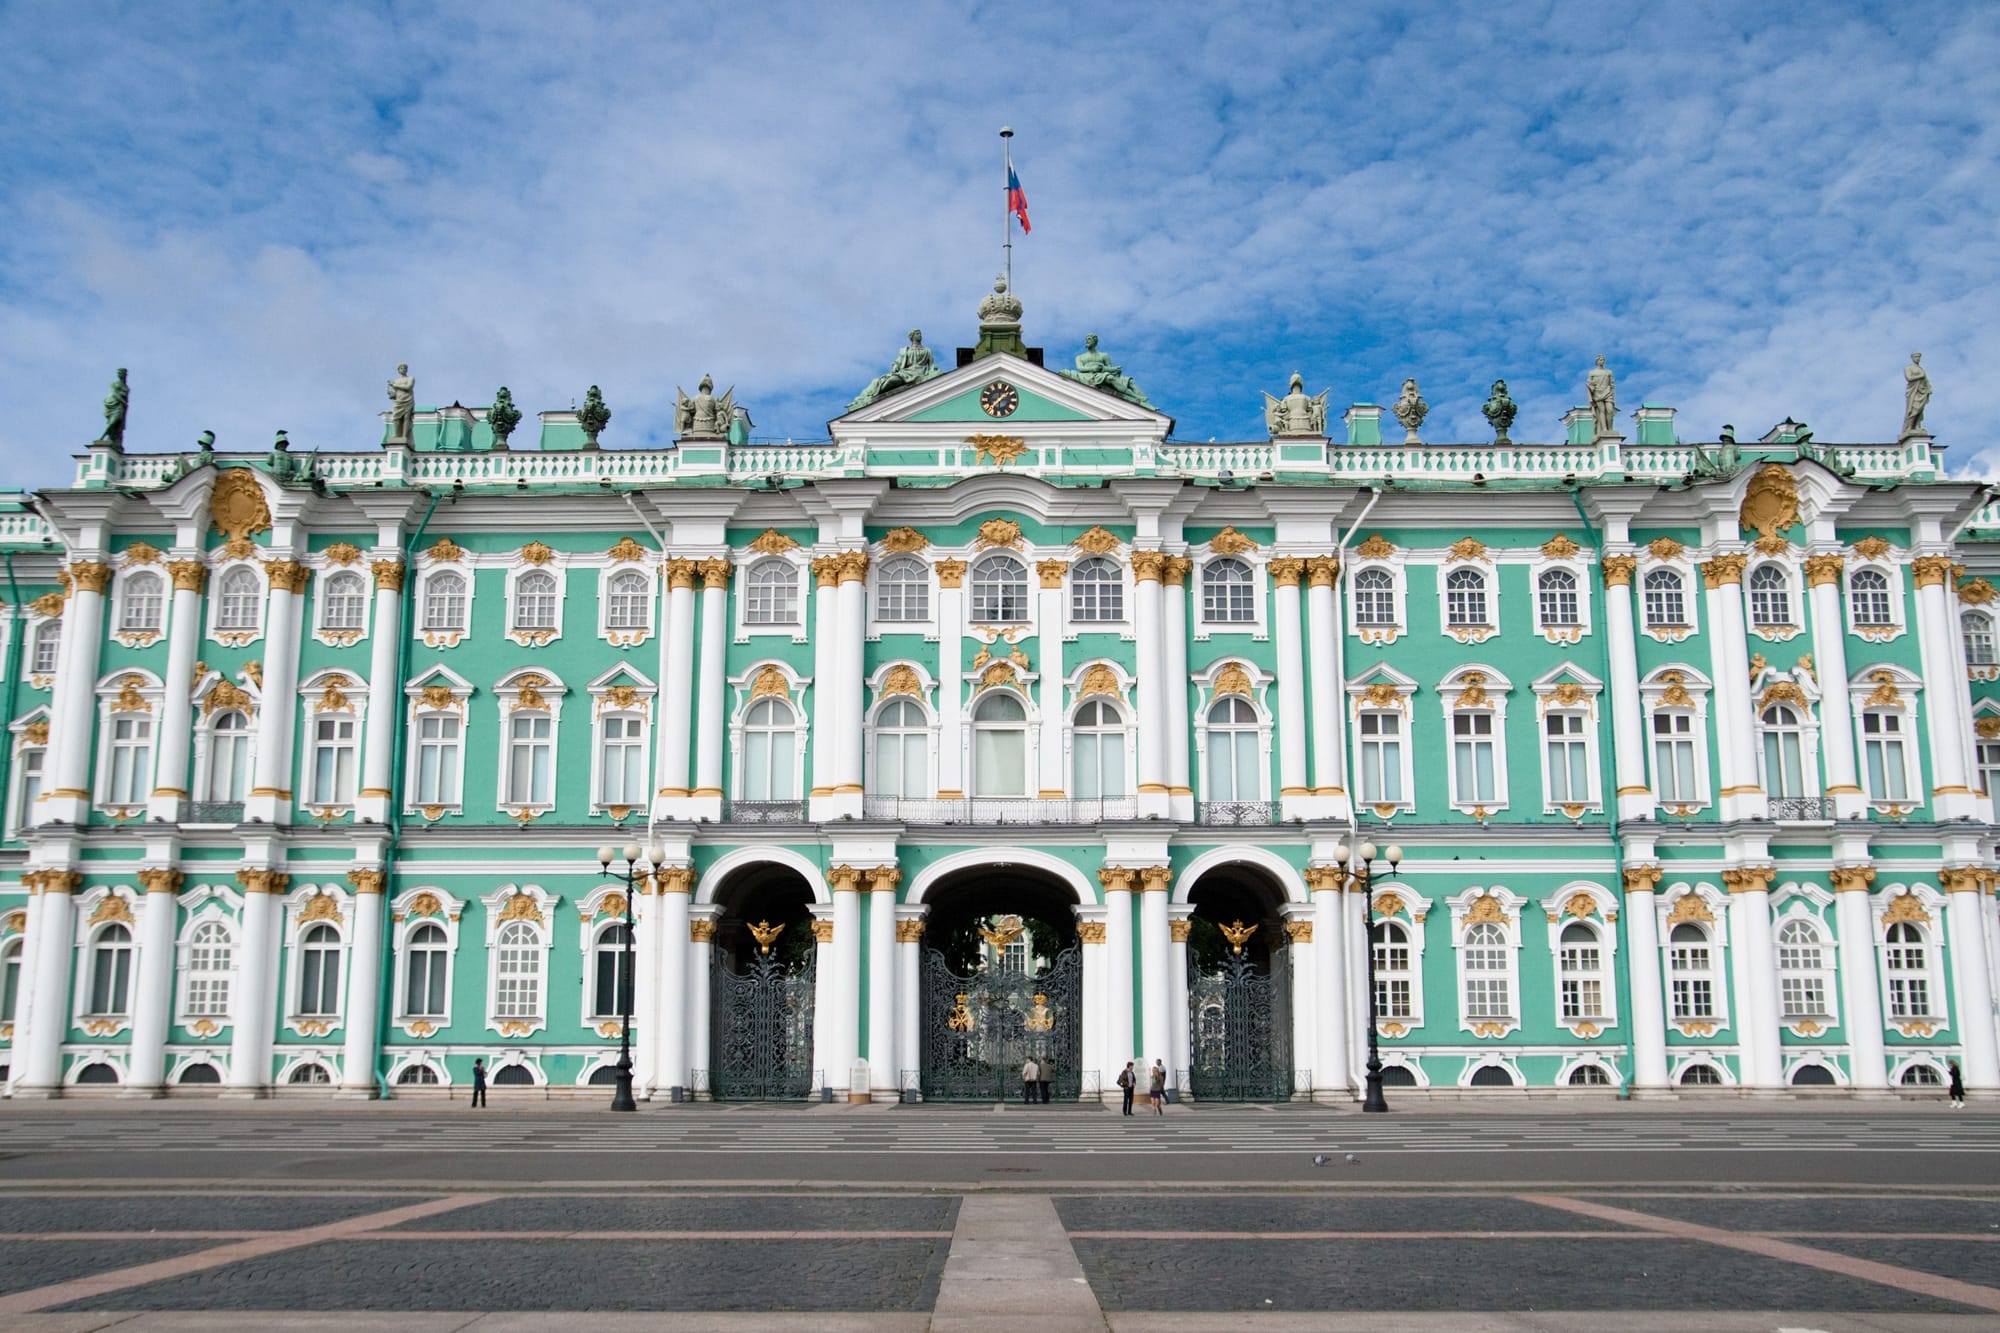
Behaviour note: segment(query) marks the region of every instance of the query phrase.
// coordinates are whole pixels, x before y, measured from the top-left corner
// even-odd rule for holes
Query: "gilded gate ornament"
[[[748,926],[761,954],[769,954],[772,946],[786,927],[783,923],[773,926],[766,920],[761,920]]]
[[[1054,1030],[1054,1015],[1048,1006],[1046,993],[1037,992],[1034,996],[1034,1006],[1025,1019],[1024,1026],[1028,1031],[1039,1032],[1048,1032]]]
[[[970,1033],[975,1025],[972,1013],[968,1006],[969,994],[959,992],[956,996],[956,1003],[949,1013],[947,1023],[949,1030],[958,1033]]]
[[[996,920],[993,927],[989,928],[982,924],[978,928],[978,932],[994,950],[1001,950],[1020,936],[1025,931],[1025,924],[1021,917],[1009,914]]]
[[[1246,926],[1239,919],[1230,924],[1218,924],[1218,928],[1224,936],[1234,954],[1241,954],[1244,946],[1260,927],[1255,923]]]

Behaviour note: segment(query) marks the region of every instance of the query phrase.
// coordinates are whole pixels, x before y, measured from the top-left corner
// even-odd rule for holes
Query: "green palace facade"
[[[1194,444],[1095,346],[1062,374],[1020,340],[1018,303],[1002,291],[953,367],[913,342],[815,444],[748,444],[729,399],[684,399],[673,447],[618,449],[595,397],[515,437],[513,409],[418,408],[405,374],[381,442],[313,454],[140,453],[110,434],[78,455],[74,485],[0,500],[6,727],[0,860],[0,1060],[10,1094],[442,1096],[484,1059],[497,1084],[576,1092],[610,1081],[627,1009],[641,1097],[964,1099],[1018,1095],[1023,1060],[1045,1061],[1057,1097],[1114,1096],[1118,1070],[1162,1062],[1178,1095],[1210,1101],[1358,1096],[1371,994],[1389,1088],[1591,1094],[1928,1089],[1958,1060],[1975,1095],[1997,1090],[1993,785],[2000,778],[1999,515],[1918,428],[1889,443],[1821,444],[1790,420],[1753,443],[1683,444],[1669,408],[1576,408],[1547,443],[1428,443],[1406,385],[1400,441],[1368,403],[1327,424],[1322,398],[1272,397],[1270,439]],[[1363,843],[1401,846],[1400,865],[1356,873]],[[599,867],[603,845],[640,849],[633,878]]]

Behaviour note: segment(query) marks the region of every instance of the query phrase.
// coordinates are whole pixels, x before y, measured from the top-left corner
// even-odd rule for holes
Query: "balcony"
[[[1203,802],[1197,806],[1197,823],[1204,825],[1220,827],[1245,826],[1269,826],[1279,822],[1279,804],[1274,802],[1251,801],[1247,802]]]
[[[864,804],[865,817],[917,825],[1012,825],[1089,824],[1136,819],[1136,802],[1131,798],[1073,799],[987,798],[944,799],[894,798],[868,798]]]
[[[1834,804],[1831,799],[1823,797],[1806,797],[1784,798],[1773,797],[1768,800],[1768,813],[1771,820],[1778,822],[1810,822],[1829,821],[1834,818]]]
[[[738,824],[800,824],[805,822],[807,806],[804,800],[772,801],[745,801],[738,800],[724,802],[723,822]]]
[[[235,825],[243,822],[244,802],[212,802],[187,802],[182,805],[183,816],[181,822],[188,824],[205,825]]]

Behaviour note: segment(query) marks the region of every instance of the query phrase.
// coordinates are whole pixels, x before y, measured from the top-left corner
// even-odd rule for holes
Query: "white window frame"
[[[393,928],[393,975],[392,1023],[408,1036],[427,1037],[449,1028],[452,1024],[459,934],[464,902],[434,885],[416,885],[399,894],[390,905]],[[413,940],[418,929],[425,926],[438,926],[445,934],[444,962],[445,966],[444,1012],[438,1015],[410,1013],[407,1002]],[[418,915],[415,908],[422,906],[436,905],[436,913]]]
[[[254,780],[257,728],[256,712],[249,706],[232,705],[201,712],[196,723],[191,801],[198,804],[240,802],[246,800]],[[243,793],[241,797],[216,797],[212,790],[222,731],[221,722],[231,716],[242,716],[245,725],[240,732],[233,731],[226,733],[233,739],[240,734],[242,757],[238,783]]]
[[[1863,667],[1849,682],[1858,776],[1869,804],[1876,809],[1909,811],[1929,804],[1932,798],[1924,779],[1918,700],[1924,684],[1922,677],[1896,664],[1876,664]],[[1880,797],[1873,789],[1869,752],[1869,715],[1899,718],[1897,735],[1900,740],[1905,797],[1901,798]],[[1896,702],[1870,702],[1878,697],[1878,690],[1895,694]]]
[[[800,642],[807,641],[815,616],[815,597],[809,560],[799,547],[781,553],[766,555],[751,554],[737,564],[735,572],[736,641],[744,644],[754,637],[777,636]],[[754,572],[768,568],[790,569],[796,619],[784,622],[757,622],[750,620],[750,589]]]
[[[1927,884],[1894,883],[1870,893],[1871,921],[1882,1016],[1886,1026],[1903,1032],[1907,1036],[1926,1037],[1949,1031],[1953,996],[1944,989],[1949,983],[1943,956],[1946,897]],[[1892,948],[1888,933],[1898,925],[1907,925],[1917,931],[1923,952],[1923,966],[1916,975],[1924,982],[1927,1013],[1898,1015],[1893,997],[1895,975],[1909,975],[1908,970],[1890,968]],[[1911,921],[1888,921],[1906,894],[1913,899],[1922,919]]]
[[[607,910],[612,904],[605,899],[625,893],[623,885],[605,885],[592,892],[577,905],[581,921],[577,939],[581,961],[578,1013],[581,1026],[595,1031],[601,1036],[617,1036],[617,1024],[622,1021],[617,1002],[616,972],[623,969],[614,964],[613,1010],[601,1013],[597,1008],[597,971],[601,953],[615,948],[622,954],[622,947],[606,945],[605,938],[612,930],[626,926],[625,912]],[[644,913],[642,901],[634,903],[632,948],[633,1012],[635,1027],[638,1020],[636,977],[642,963],[637,926]]]
[[[31,617],[26,628],[23,659],[32,686],[37,689],[49,689],[61,664],[61,656],[63,620],[61,616],[47,617],[37,615]],[[55,660],[45,671],[40,660],[42,643],[53,638]]]
[[[1799,571],[1790,561],[1775,558],[1753,561],[1744,573],[1742,588],[1746,626],[1751,635],[1769,642],[1787,641],[1803,632],[1806,595],[1799,582]],[[1788,618],[1784,624],[1758,625],[1755,615],[1755,596],[1751,581],[1765,570],[1776,571],[1782,580]]]
[[[552,673],[528,667],[511,673],[493,688],[498,710],[498,735],[495,786],[496,809],[511,815],[553,811],[560,802],[561,710],[567,687]],[[547,801],[517,801],[511,786],[513,749],[512,722],[517,714],[546,715],[549,721],[549,789]]]
[[[1416,795],[1414,779],[1415,715],[1411,700],[1418,687],[1415,681],[1388,667],[1379,665],[1348,682],[1351,786],[1357,810],[1364,806],[1383,818],[1398,812],[1414,812]],[[1400,712],[1402,720],[1398,741],[1401,801],[1369,803],[1364,794],[1363,735],[1361,720],[1366,713]],[[1378,684],[1389,688],[1384,702],[1374,702]]]
[[[231,1026],[237,993],[236,981],[240,961],[237,925],[218,902],[206,909],[192,914],[181,931],[176,943],[175,992],[175,1025],[185,1028],[204,1021],[219,1029]],[[203,947],[195,937],[216,928],[223,933],[228,961],[222,969],[196,969],[195,964],[196,949]],[[219,982],[223,999],[219,1009],[196,1009],[192,992],[196,981],[205,977],[213,985]]]
[[[1249,679],[1250,691],[1246,697],[1258,721],[1257,735],[1259,794],[1253,797],[1237,796],[1236,800],[1274,800],[1273,749],[1275,742],[1275,715],[1267,694],[1276,679],[1249,661],[1223,658],[1193,677],[1197,690],[1193,713],[1195,753],[1190,757],[1191,768],[1198,777],[1199,800],[1213,801],[1215,788],[1210,777],[1210,741],[1209,712],[1221,697],[1217,688],[1224,672],[1233,666],[1241,669]],[[1136,730],[1128,747],[1136,764]]]
[[[71,1025],[84,1028],[90,1037],[114,1037],[129,1028],[137,1001],[136,991],[142,961],[138,926],[141,913],[140,898],[129,887],[122,885],[117,888],[99,887],[77,897],[73,941],[76,960],[72,985]],[[97,1012],[93,1000],[98,945],[102,936],[115,926],[127,931],[127,960],[122,1010]],[[106,900],[115,897],[123,901],[124,912],[97,919]]]
[[[1471,815],[1482,809],[1489,814],[1506,809],[1509,804],[1508,765],[1508,740],[1506,730],[1507,697],[1513,684],[1491,666],[1475,662],[1453,670],[1437,687],[1444,720],[1445,754],[1447,783],[1452,809]],[[1490,722],[1490,731],[1483,741],[1491,748],[1494,785],[1493,799],[1483,800],[1461,790],[1458,778],[1459,719],[1462,714],[1469,720],[1484,715]],[[1460,704],[1467,694],[1485,694],[1482,703]]]
[[[476,570],[468,555],[452,561],[437,561],[427,555],[422,557],[416,581],[416,595],[412,608],[414,631],[428,647],[449,649],[456,646],[469,635],[473,619],[477,583]],[[447,574],[457,577],[464,584],[462,620],[458,628],[432,628],[427,621],[433,581]]]
[[[1671,813],[1691,813],[1712,805],[1715,798],[1711,775],[1707,720],[1711,681],[1686,663],[1669,663],[1653,671],[1641,683],[1641,696],[1644,707],[1644,737],[1647,771],[1653,793],[1661,808],[1673,807]],[[1654,718],[1658,713],[1684,709],[1690,720],[1688,735],[1692,743],[1695,792],[1691,799],[1668,800],[1660,794]],[[1688,703],[1667,703],[1677,684],[1686,695]]]
[[[978,692],[965,705],[963,729],[964,757],[962,770],[967,795],[974,799],[1020,800],[1035,799],[1038,794],[1040,718],[1033,699],[1025,687],[1001,686]],[[1023,758],[1020,790],[1016,792],[989,792],[978,789],[978,736],[984,731],[1016,730],[1017,725],[1023,736]],[[1004,695],[1021,706],[1023,715],[1018,723],[990,724],[980,722],[981,707],[991,698]]]
[[[1752,722],[1756,737],[1755,755],[1760,785],[1770,799],[1790,799],[1777,793],[1766,742],[1773,729],[1765,715],[1775,708],[1787,708],[1797,720],[1796,727],[1799,740],[1800,771],[1803,790],[1795,794],[1796,798],[1807,799],[1822,796],[1819,766],[1819,745],[1817,716],[1809,701],[1803,704],[1789,699],[1774,699],[1767,702],[1760,700],[1753,704]]]
[[[327,667],[302,680],[299,690],[301,712],[296,743],[297,772],[293,783],[296,805],[321,816],[352,810],[357,801],[365,779],[362,771],[368,687],[354,671]],[[352,790],[347,800],[319,800],[313,786],[318,760],[318,723],[328,720],[352,722],[352,734],[345,743],[333,747],[352,751]],[[344,707],[324,708],[330,681],[345,700]]]
[[[1073,560],[1065,577],[1063,606],[1066,623],[1074,633],[1120,633],[1128,629],[1133,621],[1135,592],[1130,565],[1111,554],[1100,555],[1086,554]],[[1093,563],[1109,566],[1117,577],[1107,580],[1092,580],[1089,586],[1100,589],[1115,588],[1119,603],[1117,616],[1086,619],[1077,615],[1078,570]]]
[[[156,786],[160,763],[159,730],[164,689],[157,677],[144,669],[122,668],[102,678],[95,687],[98,707],[95,775],[93,783],[93,804],[102,811],[143,811]],[[140,790],[130,793],[131,800],[116,799],[112,787],[114,751],[119,748],[114,725],[121,720],[144,721],[147,737],[143,770],[134,776]],[[128,680],[144,707],[134,707],[124,693]]]
[[[1600,699],[1603,683],[1581,671],[1566,665],[1555,668],[1531,684],[1537,702],[1536,739],[1544,814],[1560,813],[1572,818],[1603,807],[1602,753],[1600,747]],[[1559,801],[1555,799],[1551,750],[1546,719],[1553,714],[1581,719],[1586,779],[1584,800]],[[1563,703],[1561,695],[1568,693],[1575,702]]]
[[[1406,632],[1408,624],[1406,570],[1401,562],[1387,559],[1360,560],[1345,575],[1348,631],[1364,644],[1383,645],[1393,643]],[[1363,573],[1379,573],[1388,576],[1393,622],[1388,624],[1363,623],[1359,616],[1358,580]]]
[[[593,812],[611,812],[614,808],[628,812],[649,807],[653,784],[653,742],[649,699],[626,707],[605,707],[594,711],[593,729],[594,733],[591,775],[591,803]],[[625,799],[614,803],[609,798],[604,781],[604,759],[610,747],[607,724],[613,721],[635,728],[636,734],[623,737],[620,748],[637,748],[640,761],[635,790],[624,793]]]
[[[1593,590],[1592,567],[1580,552],[1575,556],[1561,559],[1545,557],[1531,562],[1528,568],[1530,598],[1533,610],[1535,632],[1548,642],[1558,644],[1576,644],[1593,631]],[[1551,622],[1544,618],[1541,583],[1545,575],[1557,572],[1568,574],[1575,582],[1574,594],[1577,606],[1577,623],[1570,625]]]
[[[1482,1037],[1505,1036],[1521,1028],[1523,999],[1520,983],[1521,911],[1527,900],[1500,886],[1473,886],[1445,900],[1451,911],[1456,1003],[1460,1030]],[[1468,986],[1472,976],[1468,968],[1467,933],[1481,923],[1496,926],[1503,940],[1503,967],[1500,973],[1507,987],[1509,1013],[1502,1015],[1472,1015],[1468,1008]],[[1499,907],[1502,920],[1484,923],[1469,921],[1479,900],[1489,895]]]
[[[1063,736],[1063,776],[1065,789],[1076,799],[1109,802],[1129,802],[1136,798],[1136,711],[1127,706],[1122,698],[1106,694],[1094,694],[1073,701],[1064,717]],[[1077,782],[1076,758],[1077,744],[1080,734],[1101,738],[1116,735],[1120,746],[1119,784],[1121,789],[1115,793],[1100,792],[1086,797]],[[1115,724],[1084,727],[1077,721],[1083,709],[1091,704],[1107,709],[1116,720]]]
[[[1371,904],[1364,906],[1365,933],[1371,949],[1375,947],[1374,930],[1392,922],[1404,932],[1409,946],[1410,964],[1407,974],[1410,984],[1409,1014],[1397,1017],[1378,1005],[1378,1030],[1390,1037],[1403,1036],[1422,1028],[1425,1022],[1425,977],[1426,923],[1433,900],[1415,896],[1404,883],[1392,881],[1374,889]],[[1364,1023],[1368,1001],[1364,973],[1360,1001]],[[1377,981],[1394,980],[1394,974],[1377,967]],[[1365,968],[1368,962],[1364,955],[1358,964]]]
[[[968,563],[963,582],[964,611],[968,624],[996,629],[1032,629],[1036,622],[1038,608],[1038,580],[1028,553],[1024,550],[1000,549],[980,553]],[[1020,589],[1021,615],[1017,617],[983,615],[978,604],[980,580],[1004,561],[1021,569]]]
[[[869,797],[889,801],[934,799],[936,793],[940,748],[940,717],[931,702],[936,685],[926,669],[915,662],[891,662],[880,665],[869,685],[868,695],[874,701],[868,709],[864,724],[865,760],[864,789]],[[917,785],[920,790],[914,796],[887,792],[882,789],[880,771],[881,718],[888,706],[899,701],[914,704],[923,720],[925,736],[925,770]],[[884,693],[888,673],[900,667],[908,667],[917,677],[920,689],[915,693]],[[899,728],[895,735],[914,733],[916,728]]]
[[[1679,643],[1700,632],[1702,611],[1702,585],[1691,555],[1684,549],[1666,559],[1649,547],[1641,550],[1629,592],[1634,604],[1634,620],[1637,632],[1663,644]],[[1669,571],[1679,578],[1685,624],[1655,625],[1646,609],[1646,581],[1651,575]]]
[[[346,564],[328,564],[315,571],[313,594],[313,636],[316,641],[333,646],[350,646],[368,638],[372,615],[373,585],[367,569],[356,561]],[[335,626],[328,621],[332,590],[337,581],[347,577],[359,582],[360,623],[353,626]]]
[[[811,682],[810,678],[799,676],[783,663],[766,660],[755,663],[731,682],[736,704],[730,719],[730,799],[744,801],[756,799],[747,795],[749,715],[754,705],[777,694],[754,696],[755,684],[767,668],[775,669],[786,685],[783,697],[793,716],[792,776],[790,788],[794,796],[774,799],[804,801],[809,798],[810,788],[807,771],[809,743],[813,735],[813,717],[805,708],[806,688]]]
[[[1269,636],[1269,588],[1268,563],[1261,550],[1251,549],[1223,554],[1214,552],[1204,546],[1188,552],[1193,563],[1188,575],[1187,589],[1189,626],[1195,641],[1207,641],[1216,635],[1247,634],[1255,641],[1263,641]],[[1249,569],[1253,617],[1247,621],[1210,621],[1205,614],[1205,587],[1209,566],[1225,560],[1242,564]],[[1136,585],[1130,591],[1136,597]]]
[[[162,567],[152,562],[131,564],[119,570],[113,580],[108,620],[112,639],[126,646],[143,648],[156,642],[165,634],[171,613],[173,597],[172,581]],[[131,627],[125,625],[126,614],[131,605],[131,584],[142,578],[149,579],[159,585],[158,610],[150,625]]]
[[[566,611],[566,560],[560,556],[552,556],[539,564],[519,563],[508,569],[506,577],[506,627],[504,637],[515,644],[526,647],[540,647],[561,639]],[[553,584],[552,623],[545,627],[523,627],[520,622],[520,587],[527,579],[539,576],[547,577]]]
[[[426,818],[461,813],[465,807],[468,747],[474,719],[468,702],[475,689],[471,682],[444,667],[435,665],[405,685],[405,720],[409,741],[405,748],[405,769],[402,793],[404,813],[423,813]],[[422,762],[421,723],[426,716],[454,715],[459,723],[458,757],[456,774],[457,802],[423,802],[420,779]],[[440,685],[450,693],[450,703],[433,703],[425,696]]]
[[[9,766],[4,826],[7,838],[18,838],[34,821],[33,801],[28,799],[26,793],[27,757],[32,752],[39,755],[40,794],[46,794],[51,774],[48,767],[48,746],[46,740],[36,743],[29,739],[27,730],[31,725],[50,726],[50,710],[46,707],[37,707],[9,724],[10,743],[13,747],[13,761]]]
[[[481,900],[486,926],[486,973],[485,1027],[505,1037],[529,1037],[549,1026],[552,928],[557,897],[532,884],[515,885],[504,884]],[[540,956],[537,966],[537,1013],[531,1016],[500,1016],[497,1011],[499,973],[498,958],[499,938],[506,926],[518,923],[528,924]],[[509,912],[510,900],[524,894],[538,912],[538,919],[528,920],[525,906],[512,909],[521,914],[513,921],[500,920]]]
[[[867,610],[867,637],[875,641],[888,634],[917,634],[934,641],[938,635],[937,625],[939,590],[933,565],[923,554],[907,551],[882,551],[871,560],[866,582]],[[921,584],[924,603],[922,616],[905,619],[886,619],[881,616],[884,574],[892,567],[911,563],[922,572]]]
[[[1971,739],[1972,771],[1976,776],[1981,790],[1990,796],[2000,800],[2000,703],[1992,700],[1975,701],[1972,714],[1973,732]]]
[[[1730,1028],[1731,972],[1728,895],[1705,882],[1694,886],[1683,882],[1656,896],[1655,907],[1661,963],[1662,997],[1667,1024],[1685,1035],[1707,1042]],[[1711,1015],[1699,1018],[1675,1016],[1673,983],[1680,975],[1673,962],[1672,929],[1681,924],[1693,924],[1705,931],[1709,964],[1701,975],[1710,981]],[[1691,896],[1699,899],[1707,919],[1673,920],[1682,900]],[[1713,1033],[1702,1034],[1689,1032],[1690,1025],[1712,1025]],[[1775,956],[1762,965],[1775,966]]]
[[[1960,614],[1960,630],[1962,650],[1967,666],[1968,680],[1973,681],[1992,681],[2000,678],[2000,618],[1991,610],[1977,606],[1963,609]],[[1976,622],[1982,624],[1989,646],[1989,661],[1983,663],[1973,662],[1969,636]]]
[[[660,614],[660,590],[662,579],[653,566],[641,561],[625,560],[609,564],[599,571],[597,599],[599,637],[614,647],[633,647],[645,644],[654,634]],[[616,626],[612,624],[613,589],[618,580],[637,577],[642,592],[644,612],[639,626]]]
[[[353,936],[353,896],[344,888],[329,884],[321,886],[304,885],[287,896],[284,928],[285,954],[284,1027],[305,1036],[324,1036],[343,1028],[351,1001],[351,971]],[[305,933],[319,926],[331,926],[337,941],[334,963],[337,975],[336,1010],[331,1014],[306,1014],[301,1012],[304,982]],[[332,913],[304,920],[315,896],[331,899]]]
[[[1887,558],[1873,559],[1852,554],[1842,572],[1842,611],[1849,633],[1871,643],[1892,642],[1908,630],[1907,592],[1902,567]],[[1880,625],[1868,625],[1858,622],[1853,587],[1855,577],[1865,571],[1881,575],[1885,581],[1890,621]]]
[[[1616,923],[1623,906],[1618,896],[1602,886],[1588,881],[1573,881],[1542,900],[1554,986],[1551,996],[1551,1017],[1556,1024],[1573,1035],[1587,1038],[1611,1029],[1619,1023],[1618,978],[1621,966]],[[1573,1018],[1563,1016],[1563,988],[1570,975],[1564,961],[1563,935],[1569,927],[1580,924],[1592,930],[1600,963],[1594,977],[1599,983],[1599,1015]],[[1586,1025],[1597,1031],[1588,1033],[1581,1031]]]
[[[223,559],[212,568],[209,577],[209,592],[205,599],[208,607],[207,639],[232,647],[246,646],[261,639],[264,634],[269,602],[269,584],[266,570],[258,561],[251,559]],[[256,612],[252,624],[242,627],[225,627],[222,623],[225,586],[237,571],[247,571],[255,585]]]
[[[1811,901],[1802,897],[1794,897],[1787,903],[1774,906],[1773,941],[1774,957],[1773,962],[1779,1006],[1779,1021],[1790,1028],[1810,1022],[1825,1030],[1839,1023],[1837,949],[1835,930],[1819,916]],[[1799,925],[1809,928],[1817,935],[1818,965],[1810,968],[1788,968],[1784,963],[1786,951],[1804,946],[1788,945],[1783,937],[1787,929]],[[1788,978],[1818,985],[1821,1007],[1817,1012],[1790,1014],[1786,1011],[1785,985]]]
[[[1437,567],[1437,591],[1440,634],[1466,645],[1482,644],[1500,633],[1501,612],[1498,571],[1489,556],[1448,558]],[[1454,576],[1475,575],[1481,580],[1481,601],[1486,623],[1454,625],[1451,610],[1452,584]]]

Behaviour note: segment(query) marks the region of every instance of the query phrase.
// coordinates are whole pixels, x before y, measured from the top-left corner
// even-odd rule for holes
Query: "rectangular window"
[[[114,718],[111,728],[110,769],[106,800],[111,805],[132,805],[144,803],[150,793],[152,722],[150,717],[121,715]]]
[[[308,947],[303,952],[301,963],[301,980],[299,1014],[303,1016],[333,1016],[338,1013],[339,949],[332,947]]]
[[[307,804],[332,806],[349,805],[354,801],[356,769],[355,721],[350,717],[322,717],[315,720],[309,790],[307,794]]]
[[[1790,726],[1766,727],[1763,734],[1766,785],[1770,796],[1776,798],[1794,798],[1805,796],[1801,736],[1799,730]]]
[[[1361,713],[1359,720],[1361,763],[1360,787],[1364,804],[1399,804],[1403,802],[1401,751],[1402,715],[1393,712],[1370,711]]]
[[[24,828],[32,821],[34,807],[42,792],[43,778],[46,750],[42,747],[31,747],[20,752],[20,782],[13,824],[15,828]]]
[[[631,955],[614,943],[601,943],[596,951],[593,993],[593,1016],[600,1018],[619,1018],[631,1004],[632,988]]]
[[[551,719],[545,715],[515,715],[509,723],[508,781],[506,803],[517,805],[552,805],[552,738]]]
[[[1550,804],[1588,803],[1591,789],[1585,716],[1581,714],[1552,712],[1544,718],[1548,773],[1548,799]]]
[[[1661,709],[1654,712],[1652,720],[1654,737],[1654,777],[1658,797],[1662,802],[1687,803],[1699,800],[1693,733],[1693,717],[1691,712]]]
[[[447,960],[444,950],[424,948],[412,951],[409,955],[404,1014],[410,1017],[438,1017],[445,1014]]]
[[[1827,1014],[1823,981],[1819,977],[1811,975],[1790,975],[1781,977],[1781,1001],[1782,1015],[1786,1020],[1821,1017]],[[1786,965],[1781,961],[1781,969]]]
[[[461,720],[455,716],[440,714],[424,714],[419,718],[418,731],[417,804],[425,806],[455,806],[460,800],[460,756]]]
[[[495,1016],[502,1019],[512,1018],[525,1019],[539,1017],[539,991],[540,949],[538,943],[522,942],[500,946],[498,950],[495,1002]]]
[[[1923,977],[1909,976],[1892,976],[1889,980],[1891,1018],[1900,1019],[1921,1018],[1930,1016],[1927,981]]]
[[[1976,749],[1976,758],[1981,786],[1989,795],[2000,796],[2000,740],[1978,742]]]
[[[603,720],[599,763],[600,803],[609,806],[639,806],[646,803],[645,755],[641,720],[637,718],[612,716]]]
[[[1377,1016],[1381,1019],[1407,1020],[1412,1016],[1411,993],[1411,983],[1408,979],[1377,977]]]
[[[1456,800],[1463,804],[1483,804],[1497,801],[1493,734],[1493,718],[1490,712],[1459,711],[1453,714],[1453,757]]]
[[[1561,950],[1560,961],[1562,976],[1560,1002],[1563,1021],[1595,1020],[1603,1018],[1602,985],[1599,948],[1589,945],[1564,945]]]
[[[1862,717],[1866,768],[1870,800],[1898,803],[1909,799],[1902,714],[1883,711],[1868,711]]]

